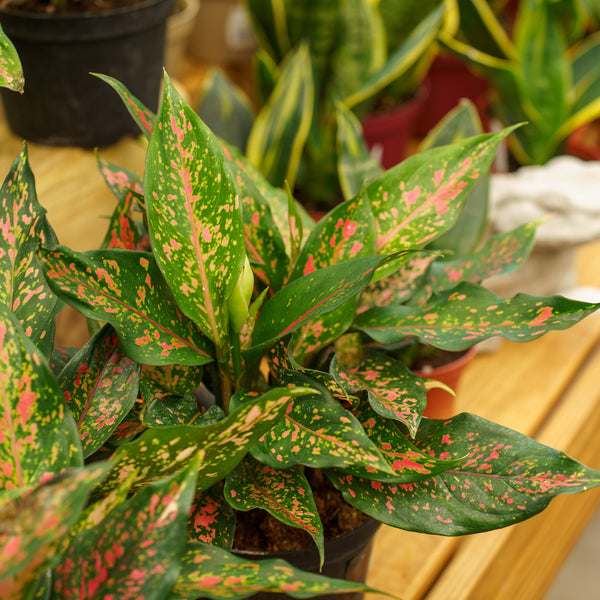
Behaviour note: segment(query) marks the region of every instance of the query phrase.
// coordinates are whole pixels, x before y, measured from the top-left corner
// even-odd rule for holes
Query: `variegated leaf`
[[[78,253],[59,246],[53,251],[41,250],[42,261],[48,281],[55,292],[89,318],[110,323],[116,330],[122,349],[129,357],[142,363],[153,364],[167,364],[176,363],[198,365],[213,361],[212,345],[191,320],[181,313],[151,254],[124,250],[102,250]]]
[[[46,212],[37,201],[34,177],[29,165],[27,148],[26,144],[21,153],[14,161],[0,191],[0,271],[3,285],[0,286],[0,302],[13,311],[23,326],[25,333],[40,349],[47,357],[51,354],[54,338],[54,318],[63,306],[50,289],[45,279],[35,251],[40,243],[50,248],[57,243],[56,237],[46,219]]]
[[[34,488],[21,490],[18,494],[9,496],[0,496],[0,596],[5,600],[21,600],[28,597],[35,587],[37,576],[58,561],[57,552],[58,548],[78,518],[86,503],[91,490],[107,472],[107,464],[96,463],[92,466],[81,470],[67,471],[58,477],[50,479]]]
[[[302,470],[298,468],[274,469],[248,457],[225,479],[224,497],[235,510],[246,511],[257,508],[265,510],[282,522],[292,527],[300,528],[310,534],[318,548],[322,566],[324,555],[324,545],[323,526],[312,493],[311,487]]]
[[[354,325],[382,344],[395,343],[409,336],[414,336],[436,347],[455,351],[464,350],[491,336],[501,336],[513,342],[526,342],[541,336],[549,331],[566,329],[600,308],[600,304],[576,301],[559,296],[545,298],[521,294],[509,299],[504,299],[479,285],[468,282],[464,282],[452,290],[435,295],[424,309],[414,309],[403,306],[392,306],[373,309],[357,317]]]
[[[369,468],[363,469],[356,467],[345,468],[346,473],[370,480],[375,488],[383,482],[401,484],[411,483],[426,479],[455,467],[461,463],[464,457],[451,458],[445,455],[441,459],[424,449],[419,447],[403,433],[394,421],[385,418],[375,412],[367,401],[362,401],[352,409],[353,414],[361,423],[368,436],[378,447],[393,471],[394,475],[387,475]]]
[[[190,107],[186,105],[166,76],[165,88],[160,112],[148,147],[144,185],[151,242],[156,260],[179,306],[221,350],[227,345],[228,326],[227,301],[241,273],[245,258],[244,233],[237,190],[218,141]]]
[[[238,162],[230,161],[230,167],[235,175],[241,197],[242,211],[247,252],[255,274],[259,278],[269,287],[276,291],[282,286],[284,277],[287,273],[289,260],[283,239],[274,221],[269,204],[264,198],[246,170],[240,166]]]
[[[303,246],[290,277],[290,281],[311,273],[321,268],[363,256],[372,256],[375,252],[376,225],[367,196],[363,193],[352,200],[347,201],[337,206],[318,222]]]
[[[20,60],[17,52],[13,44],[0,26],[0,86],[5,87],[16,92],[23,92],[24,84],[23,72]]]
[[[182,559],[182,567],[180,576],[173,589],[170,600],[196,600],[199,596],[217,599],[239,600],[260,591],[281,593],[296,598],[304,598],[334,593],[376,591],[361,583],[334,579],[296,569],[281,559],[257,560],[247,560],[232,555],[218,547],[200,543],[189,543]]]
[[[163,388],[152,382],[146,381],[141,384],[142,392],[145,398],[146,408],[143,415],[143,424],[148,427],[167,427],[178,425],[190,424],[195,417],[200,413],[196,398],[193,394],[177,394]]]
[[[98,167],[107,185],[117,199],[119,200],[126,194],[131,191],[137,194],[136,199],[143,199],[143,193],[144,193],[141,176],[130,170],[118,166],[98,156],[97,157]]]
[[[236,519],[235,513],[223,496],[222,485],[217,484],[195,496],[188,519],[187,535],[190,542],[202,542],[229,550],[232,548]]]
[[[422,286],[429,268],[436,258],[435,254],[416,253],[408,256],[399,269],[391,274],[370,284],[361,294],[359,300],[359,307],[356,311],[360,313],[374,307],[407,302]]]
[[[367,392],[369,403],[376,412],[384,417],[400,421],[406,425],[412,438],[416,435],[426,403],[426,392],[422,379],[414,374],[402,363],[381,353],[372,353],[366,356],[356,367],[345,367],[336,360],[331,368],[341,384],[346,387],[350,394],[362,390]]]
[[[499,133],[478,136],[440,148],[436,148],[413,156],[385,172],[381,177],[367,187],[367,192],[372,205],[377,225],[377,249],[381,254],[424,247],[451,227],[458,217],[470,189],[488,170],[499,142],[510,132],[505,130]]]
[[[422,451],[443,459],[461,459],[460,464],[433,477],[412,483],[391,484],[369,481],[340,472],[327,474],[348,502],[381,522],[403,529],[441,535],[461,535],[496,529],[522,521],[542,511],[554,497],[563,493],[577,493],[600,485],[600,472],[586,467],[562,453],[542,445],[518,433],[473,415],[464,413],[449,420],[423,420],[415,445]]]
[[[69,362],[60,373],[59,383],[72,414],[77,424],[84,457],[88,457],[103,445],[134,405],[139,390],[140,365],[125,356],[119,347],[117,338],[113,329],[107,325],[86,344]]]
[[[185,548],[187,516],[193,499],[198,456],[185,471],[165,480],[158,482],[139,492],[127,502],[116,506],[96,527],[79,532],[71,541],[55,571],[54,590],[57,595],[65,600],[78,600],[104,598],[143,598],[147,600],[161,600],[167,597],[178,575],[179,558]]]
[[[511,273],[522,265],[533,247],[535,239],[535,233],[538,223],[528,223],[508,233],[500,234],[491,237],[483,248],[469,257],[452,260],[436,260],[432,265],[428,275],[428,280],[421,293],[411,303],[423,306],[434,291],[438,292],[452,288],[462,281],[471,281],[477,284],[489,277]]]
[[[264,349],[279,339],[295,331],[313,319],[336,308],[357,295],[368,283],[376,268],[382,261],[382,257],[372,256],[359,258],[320,269],[297,279],[278,291],[265,303],[256,323],[253,339],[254,347],[245,353],[250,360],[261,354]]]
[[[154,113],[141,103],[138,99],[134,97],[124,85],[115,79],[106,75],[100,74],[94,74],[104,81],[116,91],[122,100],[125,106],[139,127],[146,138],[150,138],[152,131],[155,118]]]
[[[120,423],[116,428],[107,442],[112,446],[118,446],[132,440],[146,428],[142,421],[144,410],[145,412],[145,402],[142,394],[136,400],[132,409]]]
[[[152,381],[166,389],[179,394],[193,393],[200,387],[202,380],[203,369],[197,366],[193,366],[173,364],[157,366],[142,365],[142,379]]]
[[[324,389],[308,377],[298,373],[280,373],[282,383],[312,387],[312,393],[297,403],[291,404],[285,412],[284,417],[269,430],[263,434],[251,450],[251,454],[258,460],[266,465],[279,469],[301,464],[317,468],[344,467],[355,465],[376,469],[389,474],[391,470],[378,449],[368,437],[360,424],[349,411],[345,409]]]
[[[65,403],[63,395],[44,358],[33,344],[23,333],[22,329],[9,309],[0,303],[0,396],[4,400],[0,417],[0,490],[12,490],[41,483],[71,466],[78,466],[83,463],[76,425]]]
[[[131,212],[139,197],[134,191],[128,189],[119,201],[111,217],[106,234],[101,246],[103,248],[118,248],[131,250],[142,249],[139,242],[142,234],[141,228],[141,224],[133,219]]]
[[[54,375],[58,376],[63,368],[73,357],[78,352],[78,348],[67,348],[69,349],[54,347],[52,354],[48,362],[51,370]]]
[[[136,473],[134,488],[186,468],[196,456],[200,455],[198,491],[205,489],[228,474],[236,466],[256,440],[278,421],[292,400],[308,393],[305,389],[272,388],[263,395],[247,403],[218,422],[202,426],[184,426],[147,430],[133,442],[119,447],[114,456],[115,466],[103,484],[104,490],[112,489],[122,477],[132,472]]]

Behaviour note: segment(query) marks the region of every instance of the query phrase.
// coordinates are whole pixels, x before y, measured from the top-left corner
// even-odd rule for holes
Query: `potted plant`
[[[396,2],[343,1],[334,5],[315,1],[298,11],[294,3],[281,1],[273,3],[256,1],[246,2],[259,45],[256,55],[256,102],[259,112],[255,115],[248,100],[236,106],[246,112],[242,118],[253,123],[240,148],[274,185],[281,186],[286,182],[304,203],[331,207],[341,200],[337,171],[337,109],[341,103],[345,110],[353,110],[361,119],[376,109],[397,107],[402,101],[415,95],[435,49],[435,36],[443,23],[444,7],[440,1],[405,4]],[[213,98],[231,97],[231,86],[224,86],[222,78],[215,77],[207,80],[218,87],[207,86],[198,112],[214,130],[223,131],[231,114],[229,100],[221,104],[221,113],[206,109],[206,105],[214,106]],[[391,14],[402,15],[401,19],[382,18],[384,7]],[[397,138],[394,146],[402,149],[402,140]],[[397,162],[398,154],[389,163]]]
[[[57,244],[35,199],[25,154],[17,160],[2,189],[15,224],[30,232],[4,238],[20,247],[1,254],[6,261],[24,258],[9,288],[17,294],[3,303],[12,331],[25,332],[50,356],[48,325],[58,296],[104,326],[70,361],[53,356],[61,388],[54,388],[51,417],[40,411],[36,430],[14,428],[27,442],[15,445],[5,436],[4,449],[28,469],[4,468],[4,515],[42,504],[39,500],[56,485],[75,503],[68,466],[75,465],[91,510],[62,547],[53,545],[66,529],[59,527],[40,555],[9,566],[9,576],[32,582],[52,568],[54,595],[67,597],[71,587],[118,592],[144,580],[157,598],[253,594],[260,588],[291,593],[323,592],[323,580],[285,570],[280,563],[264,563],[268,576],[253,562],[238,568],[219,546],[231,548],[234,523],[231,507],[241,514],[259,507],[310,535],[323,558],[324,537],[308,478],[326,478],[358,511],[393,526],[442,535],[457,535],[503,527],[538,513],[557,493],[581,491],[600,484],[600,474],[519,434],[469,414],[442,421],[422,419],[426,386],[394,357],[408,335],[442,348],[461,349],[493,334],[524,342],[549,330],[565,328],[597,309],[599,305],[563,299],[520,296],[504,301],[471,281],[447,290],[442,280],[455,272],[443,270],[434,289],[418,288],[424,302],[387,303],[373,288],[386,279],[393,296],[406,299],[425,270],[432,253],[422,250],[455,222],[468,191],[486,171],[505,132],[472,138],[412,157],[380,177],[305,232],[292,196],[269,185],[241,154],[222,146],[166,79],[162,106],[156,117],[112,79],[150,142],[143,178],[100,160],[101,169],[120,201],[103,249],[78,254]],[[38,405],[37,383],[52,381],[40,350],[32,360],[20,360],[26,353],[9,352],[3,367],[12,369],[10,424],[19,425]],[[6,534],[13,549],[31,529],[31,511]],[[468,480],[475,472],[481,479],[475,510]],[[113,583],[123,575],[116,559],[127,549],[126,584]],[[20,372],[24,364],[39,364],[46,377]],[[99,454],[109,459],[81,470],[82,455],[92,462]],[[518,242],[528,236],[522,230],[497,242]],[[446,485],[461,491],[450,498],[435,491]],[[46,450],[58,436],[64,442],[50,456]],[[471,457],[489,447],[489,461]],[[38,535],[26,540],[39,549]]]
[[[10,0],[3,0],[0,6],[0,23],[16,47],[22,62],[27,83],[21,95],[2,89],[2,99],[7,120],[11,129],[17,136],[36,142],[51,145],[72,145],[84,147],[104,146],[115,142],[123,136],[138,133],[122,105],[90,72],[106,73],[123,80],[149,107],[158,107],[162,71],[166,23],[175,0],[133,0],[125,2],[74,2],[66,0],[42,0],[26,3]]]

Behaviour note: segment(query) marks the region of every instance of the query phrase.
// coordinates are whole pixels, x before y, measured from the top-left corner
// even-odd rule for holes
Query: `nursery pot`
[[[443,383],[456,392],[461,377],[464,371],[475,356],[477,348],[473,347],[460,355],[453,361],[441,366],[437,366],[421,370],[415,370],[414,373],[421,377],[435,380]],[[427,391],[427,405],[423,416],[435,419],[444,419],[452,417],[456,414],[455,407],[455,397],[449,392],[444,389],[438,388],[434,388]]]
[[[277,552],[265,552],[250,550],[233,550],[236,555],[250,560],[283,559],[291,565],[302,570],[327,576],[350,581],[364,583],[366,578],[374,535],[381,523],[374,519],[368,519],[356,528],[332,540],[325,542],[325,557],[323,569],[319,572],[319,555],[315,545],[297,550]],[[328,594],[315,597],[325,600],[360,600],[362,593]],[[260,592],[250,597],[256,600],[266,600],[276,598],[287,598],[287,594]]]
[[[418,92],[411,98],[390,111],[370,113],[363,121],[363,135],[373,157],[378,160],[385,169],[389,169],[403,160],[409,153],[410,142],[416,132],[416,126],[428,93],[426,88],[422,86]]]
[[[16,48],[22,63],[26,87],[22,95],[2,88],[2,97],[7,121],[13,133],[28,140],[48,145],[73,145],[87,148],[112,144],[127,134],[139,134],[139,129],[115,91],[104,82],[89,73],[98,73],[114,77],[126,86],[133,95],[152,110],[157,110],[162,76],[166,21],[175,0],[147,0],[138,4],[111,10],[58,15],[4,9],[0,11],[0,24]]]

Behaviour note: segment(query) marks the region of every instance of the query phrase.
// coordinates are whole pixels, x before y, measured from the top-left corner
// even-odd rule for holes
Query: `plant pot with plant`
[[[44,561],[36,553],[9,564],[11,580],[34,588],[52,577],[52,592],[60,599],[76,586],[118,594],[142,583],[156,598],[247,595],[261,590],[308,594],[365,589],[365,585],[332,581],[270,561],[245,563],[230,556],[237,514],[260,508],[284,523],[308,532],[323,561],[324,533],[308,477],[313,470],[332,484],[349,504],[375,520],[406,529],[444,535],[459,535],[503,527],[538,513],[560,491],[578,492],[600,484],[600,474],[515,432],[466,413],[447,420],[422,419],[426,385],[395,356],[410,337],[441,348],[461,350],[495,334],[523,342],[571,325],[600,306],[566,299],[519,296],[504,301],[473,281],[452,282],[458,268],[465,279],[481,277],[500,247],[511,264],[532,235],[529,227],[491,241],[478,255],[479,261],[440,266],[437,278],[429,277],[432,253],[425,247],[455,223],[470,189],[489,167],[495,150],[507,132],[475,137],[417,155],[388,171],[315,224],[300,218],[300,209],[290,194],[269,185],[240,153],[222,146],[166,79],[161,109],[155,116],[116,81],[104,78],[119,91],[149,141],[143,177],[100,160],[100,168],[119,200],[103,249],[79,253],[57,244],[36,200],[25,153],[16,161],[3,189],[16,230],[3,243],[20,245],[1,254],[4,261],[26,258],[4,270],[15,275],[8,288],[16,293],[2,305],[21,347],[37,342],[44,349],[24,363],[16,352],[1,364],[11,375],[9,420],[30,443],[4,445],[7,460],[28,466],[27,470],[4,467],[4,512],[14,520],[4,534],[11,546],[39,549],[39,537],[21,537],[31,529],[31,510],[51,488],[68,493],[85,478],[79,506],[92,499],[84,518],[74,523],[80,511],[63,508],[53,538],[44,533]],[[56,295],[102,327],[74,357],[52,354],[58,377],[51,414],[40,412],[39,377],[26,397],[16,391],[36,364],[52,382],[44,356],[52,356],[47,323],[57,309]],[[475,510],[469,480],[475,472],[481,481]],[[23,416],[34,411],[42,422],[34,432]],[[473,458],[487,448],[495,454],[484,464]],[[100,452],[110,460],[82,467]],[[436,491],[453,486],[460,491],[452,497]],[[43,449],[62,439],[52,457]]]
[[[123,81],[150,107],[158,107],[163,64],[166,22],[175,0],[129,0],[121,2],[42,0],[23,3],[11,0],[4,0],[0,6],[0,23],[18,51],[23,67],[26,83],[22,94],[15,94],[7,90],[1,92],[7,122],[15,135],[32,141],[50,145],[71,145],[85,147],[105,146],[137,132],[122,104],[91,73],[96,72],[109,74]]]

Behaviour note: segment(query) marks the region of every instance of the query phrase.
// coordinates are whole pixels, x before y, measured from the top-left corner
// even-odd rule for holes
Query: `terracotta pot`
[[[162,76],[166,22],[175,0],[148,0],[143,3],[100,12],[86,12],[60,15],[1,9],[0,24],[15,46],[22,62],[25,81],[24,93],[20,95],[3,88],[1,92],[7,121],[13,133],[22,138],[47,145],[67,145],[90,147],[109,145],[128,134],[137,135],[140,131],[115,91],[104,82],[90,74],[94,72],[112,76],[120,81],[151,110],[157,109]]]
[[[187,50],[195,24],[195,20],[200,7],[200,0],[176,0],[174,11],[170,15],[167,22],[164,65],[167,72],[171,77],[178,77],[180,73],[183,60]]]
[[[414,97],[390,111],[372,113],[363,120],[363,134],[371,153],[382,165],[386,169],[390,168],[400,162],[410,154],[410,143],[416,132],[416,126],[428,94],[427,88],[422,86]]]
[[[424,136],[451,110],[458,105],[459,101],[463,98],[470,99],[478,110],[482,123],[486,126],[487,116],[487,95],[490,85],[487,80],[471,72],[461,60],[451,55],[441,54],[435,58],[425,79],[430,91],[422,109],[416,130],[419,135]]]
[[[476,355],[477,349],[473,347],[467,351],[452,362],[442,366],[421,370],[415,370],[415,373],[421,377],[435,380],[443,383],[456,392],[457,392],[460,379],[464,371]],[[456,398],[446,390],[438,388],[434,388],[427,391],[427,406],[424,412],[425,417],[437,419],[444,419],[452,417],[456,414],[455,410]]]
[[[325,543],[325,558],[323,569],[319,572],[319,555],[315,545],[300,550],[279,552],[264,552],[244,550],[235,550],[234,553],[243,558],[254,560],[261,560],[277,558],[285,560],[294,567],[314,573],[345,580],[364,583],[366,578],[372,546],[373,538],[380,524],[377,520],[369,519],[353,530]],[[323,600],[360,600],[363,595],[359,593],[347,593],[343,594],[331,594],[314,597]],[[255,600],[267,600],[275,598],[288,598],[286,594],[280,594],[260,592],[250,597]]]

